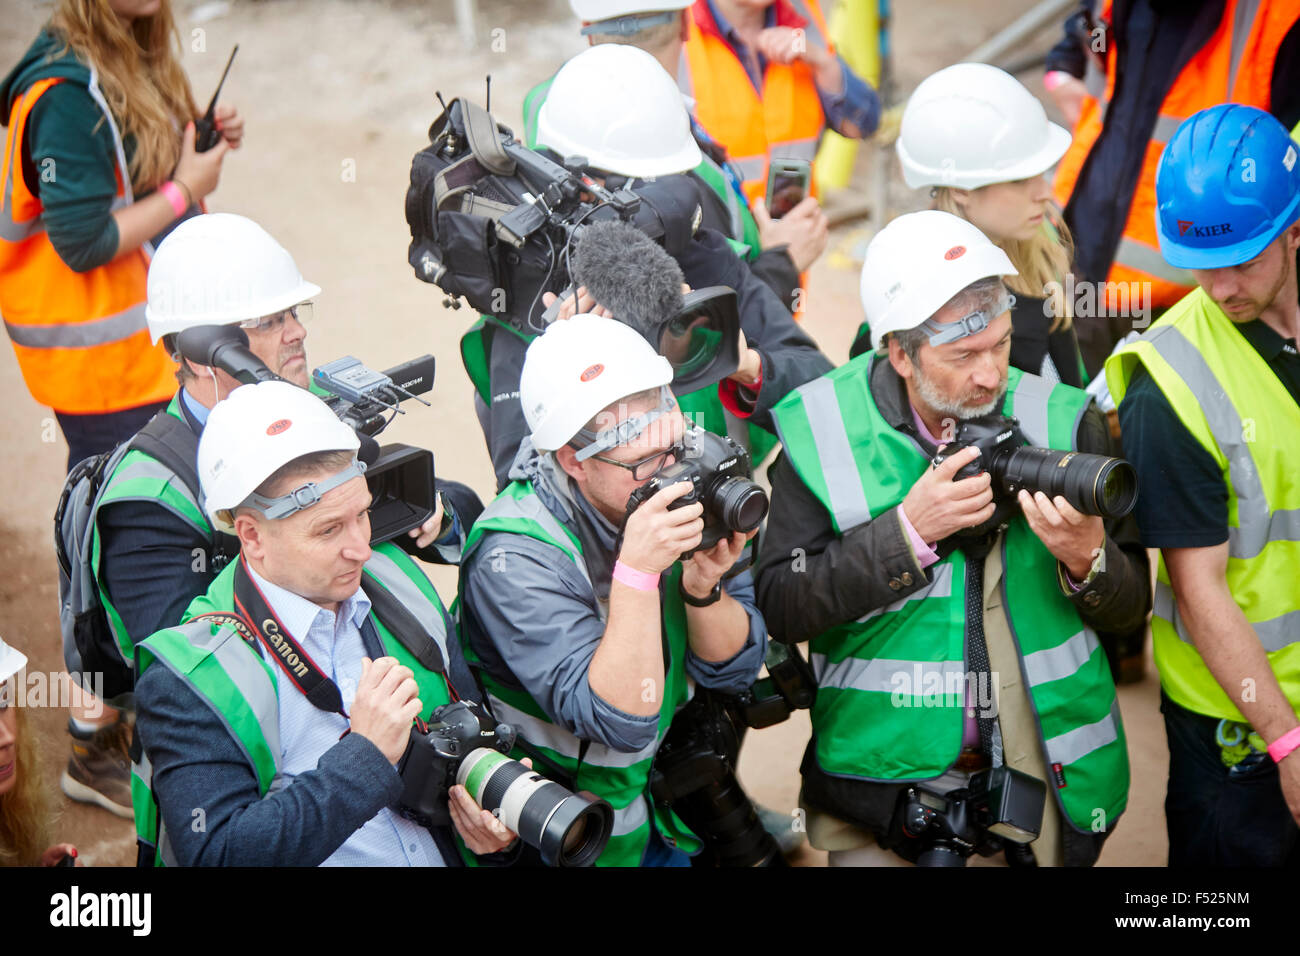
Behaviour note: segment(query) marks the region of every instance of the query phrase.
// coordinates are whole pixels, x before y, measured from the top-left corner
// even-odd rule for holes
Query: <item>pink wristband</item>
[[[650,574],[634,569],[620,561],[616,561],[613,572],[613,578],[628,586],[641,591],[657,591],[659,587],[660,574]]]
[[[165,182],[158,188],[158,192],[168,200],[177,216],[184,214],[188,206],[182,191],[174,181],[170,180]]]
[[[1045,89],[1050,92],[1067,81],[1073,78],[1068,72],[1057,70],[1049,71],[1044,74],[1043,83]]]
[[[1268,753],[1275,763],[1279,763],[1293,751],[1300,747],[1300,725],[1284,734],[1268,746]]]

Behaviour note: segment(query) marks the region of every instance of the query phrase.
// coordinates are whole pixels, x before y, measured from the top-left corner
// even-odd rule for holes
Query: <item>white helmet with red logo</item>
[[[307,390],[285,382],[264,382],[238,388],[212,409],[199,442],[197,464],[204,500],[204,509],[214,526],[233,534],[229,511],[244,503],[257,488],[286,463],[315,452],[341,450],[356,452],[360,442],[354,430],[340,421],[324,402]]]
[[[921,324],[960,291],[980,278],[1018,274],[1007,254],[966,219],[941,211],[929,210],[899,216],[885,226],[869,243],[861,275],[860,292],[866,319],[870,327],[872,347],[877,348],[886,334],[911,329]]]
[[[527,349],[520,381],[520,398],[535,449],[552,452],[569,442],[588,422],[617,400],[657,387],[669,385],[673,378],[673,367],[639,333],[619,321],[582,313],[568,320],[554,322]]]

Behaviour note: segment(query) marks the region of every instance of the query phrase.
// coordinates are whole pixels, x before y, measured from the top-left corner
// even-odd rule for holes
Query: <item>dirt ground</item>
[[[402,206],[411,161],[438,109],[433,91],[482,99],[485,74],[491,73],[494,111],[506,124],[517,124],[524,92],[584,46],[566,3],[480,0],[477,49],[467,50],[454,28],[452,0],[237,0],[229,5],[176,0],[177,16],[195,97],[206,104],[234,42],[241,48],[222,97],[246,116],[246,146],[227,158],[219,190],[209,200],[211,210],[244,213],[261,223],[291,251],[306,277],[323,287],[307,343],[314,364],[350,353],[379,369],[428,351],[440,360],[433,408],[413,410],[387,432],[385,438],[433,448],[441,473],[469,483],[487,500],[493,479],[456,343],[472,316],[443,308],[441,291],[417,281],[405,261],[409,237]],[[48,673],[61,669],[51,520],[64,475],[66,449],[51,413],[31,400],[9,348],[0,346],[0,444],[4,462],[0,517],[0,635],[31,656],[30,670]],[[1162,810],[1167,758],[1153,666],[1144,682],[1120,689],[1133,773],[1128,812],[1100,859],[1103,865],[1163,865],[1167,849]],[[1032,0],[935,0],[896,5],[893,35],[897,88],[905,93],[930,72],[951,64],[1032,5]],[[857,288],[861,249],[876,224],[859,222],[834,230],[828,252],[812,269],[806,326],[834,361],[843,361],[860,318]],[[66,802],[56,783],[68,754],[65,710],[48,706],[35,714],[49,789],[60,812],[57,839],[76,843],[87,865],[125,865],[135,860],[131,826],[100,809]],[[756,800],[784,814],[797,807],[798,765],[809,732],[806,712],[781,725],[748,735],[740,775]],[[48,15],[50,3],[22,4],[8,0],[0,24],[0,69],[9,70]],[[923,198],[904,189],[892,162],[894,214],[919,207]],[[863,191],[876,149],[861,150],[852,193]],[[432,568],[431,576],[449,603],[456,581],[446,569]],[[804,846],[799,863],[821,866],[825,856]],[[1024,75],[1028,86],[1039,89],[1037,76]]]

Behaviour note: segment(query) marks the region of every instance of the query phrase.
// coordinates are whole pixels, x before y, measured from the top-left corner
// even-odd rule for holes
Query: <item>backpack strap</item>
[[[130,446],[156,459],[180,477],[196,501],[203,500],[196,464],[199,439],[187,422],[165,411],[159,411],[131,440]],[[213,541],[213,567],[219,571],[237,552],[239,548],[230,546],[231,536],[221,532],[214,527],[212,531]]]

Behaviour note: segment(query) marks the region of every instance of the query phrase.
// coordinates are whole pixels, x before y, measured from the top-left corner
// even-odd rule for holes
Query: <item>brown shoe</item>
[[[107,725],[90,734],[79,734],[73,723],[69,721],[69,733],[72,738],[72,753],[61,779],[61,789],[71,800],[95,804],[120,817],[128,819],[133,818],[130,782],[130,760],[128,754],[131,729],[124,717],[114,723]]]

